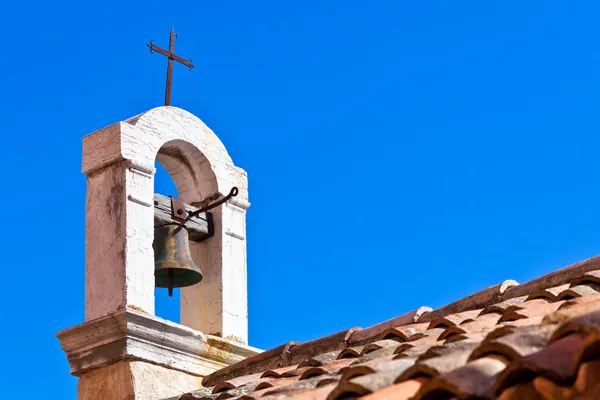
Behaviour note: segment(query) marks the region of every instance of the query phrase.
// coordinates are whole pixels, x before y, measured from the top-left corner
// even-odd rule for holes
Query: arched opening
[[[155,301],[155,313],[158,317],[178,323],[180,322],[180,288],[174,288],[172,297],[168,297],[168,290],[164,288],[160,288],[154,287]],[[154,185],[155,190],[154,191],[165,196],[170,196],[179,197],[178,191],[174,181],[167,170],[159,163],[156,163],[156,169]]]
[[[189,205],[199,206],[198,202],[203,200],[217,192],[216,177],[207,158],[197,147],[184,140],[173,140],[164,144],[157,153],[155,165],[156,169],[154,192],[161,195],[177,197]],[[181,289],[174,287],[172,296],[168,296],[168,289],[155,287],[155,315],[181,324]],[[192,258],[196,266],[200,268],[207,279],[203,279],[198,285],[206,284],[209,279],[206,275],[207,251],[204,242],[198,242],[190,239],[187,244]]]

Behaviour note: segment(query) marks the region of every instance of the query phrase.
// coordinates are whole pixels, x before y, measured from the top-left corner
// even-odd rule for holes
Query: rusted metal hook
[[[189,214],[187,218],[188,219],[195,217],[197,217],[200,213],[205,212],[222,204],[226,202],[237,195],[239,191],[237,187],[232,187],[228,195],[219,200],[212,204],[210,204],[202,208],[192,212],[193,211],[188,211]]]
[[[153,53],[152,46],[153,46],[153,42],[151,39],[150,44],[147,44],[148,48],[149,46],[150,52],[151,53]]]
[[[193,61],[192,63],[192,58],[189,58],[189,63],[192,64],[192,65],[188,65],[188,67],[190,70],[191,71],[193,67]]]

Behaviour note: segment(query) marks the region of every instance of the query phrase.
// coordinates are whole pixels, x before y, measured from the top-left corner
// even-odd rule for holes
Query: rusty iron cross
[[[169,51],[165,50],[153,44],[151,40],[147,45],[150,49],[151,54],[154,50],[155,51],[167,57],[168,57],[167,75],[166,82],[165,103],[166,107],[170,105],[172,82],[172,76],[173,60],[174,60],[190,68],[190,71],[194,66],[190,57],[189,61],[182,58],[178,56],[174,53],[174,42],[177,35],[173,27],[170,34]]]

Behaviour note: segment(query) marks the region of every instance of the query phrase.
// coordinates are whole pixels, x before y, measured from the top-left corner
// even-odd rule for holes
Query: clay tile
[[[418,357],[425,353],[431,346],[431,344],[422,344],[417,346],[406,343],[408,344],[403,344],[395,349],[394,354],[394,358],[397,359],[408,357]]]
[[[553,381],[543,377],[536,377],[533,381],[533,385],[536,390],[541,393],[543,397],[551,399],[571,399],[577,392],[571,387],[566,386],[562,386],[558,384]]]
[[[560,269],[515,287],[508,289],[504,295],[506,298],[527,295],[538,289],[557,286],[571,282],[578,277],[589,271],[600,269],[600,255],[586,260]]]
[[[391,361],[395,359],[395,355],[389,355],[387,356],[383,356],[376,359],[357,364],[356,361],[348,366],[341,369],[337,372],[341,375],[341,380],[348,380],[353,378],[359,376],[375,372],[375,369],[370,364],[377,364],[383,362]]]
[[[243,385],[253,381],[258,381],[261,377],[261,373],[256,374],[248,375],[235,378],[222,382],[218,383],[213,389],[212,394],[217,393],[236,388]]]
[[[538,299],[544,299],[552,302],[557,301],[559,294],[570,287],[570,284],[567,283],[562,285],[549,288],[544,288],[533,291],[527,298],[526,301]]]
[[[353,333],[348,340],[349,345],[362,345],[374,340],[379,337],[385,330],[401,326],[413,324],[424,314],[431,311],[431,308],[422,306],[415,310],[365,329]]]
[[[301,363],[306,360],[321,354],[341,350],[347,346],[347,342],[352,333],[361,330],[362,328],[357,327],[346,330],[324,337],[307,342],[293,347],[290,351],[290,357],[289,364]]]
[[[412,399],[415,394],[426,380],[421,378],[405,381],[385,388],[369,395],[362,397],[362,400],[407,400]]]
[[[444,344],[450,344],[458,342],[467,340],[481,342],[484,338],[485,337],[481,334],[452,334],[443,341]]]
[[[561,328],[556,330],[551,340],[555,340],[572,333],[580,333],[586,335],[592,335],[597,336],[600,332],[600,309],[597,304],[593,305],[594,309],[590,310],[586,306],[586,304],[580,304],[578,305],[564,310],[565,314],[570,312],[575,315],[559,327]],[[555,313],[552,318],[558,318]]]
[[[216,400],[225,400],[239,397],[241,396],[250,395],[256,392],[257,388],[260,384],[272,379],[266,379],[264,380],[259,380],[250,382],[246,384],[233,389],[228,390],[223,392],[215,393],[216,396]]]
[[[448,328],[439,336],[439,340],[445,340],[450,337],[454,335],[477,334],[482,334],[489,331],[493,327],[495,326],[501,315],[495,314],[488,314],[480,316],[474,320],[465,323],[458,326]]]
[[[490,340],[513,333],[516,331],[526,329],[533,327],[537,328],[537,326],[541,324],[543,316],[537,316],[529,318],[514,321],[504,322],[499,324],[491,331],[486,335],[486,340]]]
[[[521,296],[519,297],[511,298],[503,301],[499,303],[493,304],[486,307],[480,312],[479,316],[494,313],[501,314],[509,307],[523,303],[527,298],[527,296]]]
[[[416,364],[408,369],[401,375],[400,379],[405,380],[423,376],[430,377],[434,377],[438,375],[447,373],[458,367],[465,365],[473,349],[477,345],[474,343],[466,343],[460,342],[451,346],[439,346],[434,350],[430,350],[421,356]]]
[[[394,350],[398,347],[399,343],[398,342],[394,340],[387,339],[385,340],[380,340],[372,343],[363,347],[363,349],[361,355],[365,355],[370,353],[381,349],[390,347],[394,349]]]
[[[261,378],[265,378],[270,377],[277,378],[281,377],[282,374],[289,371],[294,370],[298,367],[298,365],[294,365],[292,366],[288,366],[275,369],[268,370],[263,373],[260,377]]]
[[[600,381],[600,359],[584,362],[579,366],[577,377],[573,386],[578,392],[585,392],[589,390],[594,388]]]
[[[600,396],[600,383],[583,393],[580,393],[571,398],[570,400],[597,400]]]
[[[212,394],[212,388],[204,388],[188,393],[187,393],[181,396],[177,396],[176,399],[179,400],[190,400],[209,399],[213,399],[217,396]],[[171,400],[175,400],[173,397]]]
[[[561,323],[569,320],[575,317],[589,313],[600,309],[600,298],[591,300],[591,297],[597,297],[595,296],[590,296],[590,301],[587,301],[585,297],[567,301],[553,313],[548,313],[544,318],[543,323]]]
[[[507,308],[498,322],[499,323],[534,317],[543,316],[548,313],[556,311],[563,302],[559,302],[547,303],[542,300],[534,300],[524,303],[521,307],[515,308],[511,307]]]
[[[406,358],[395,360],[390,356],[389,356],[378,359],[361,364],[348,366],[339,371],[341,375],[341,381],[345,381],[353,379],[359,376],[383,372],[396,371],[399,375],[414,364],[417,358]]]
[[[443,328],[434,328],[436,329],[431,329],[424,331],[415,333],[408,338],[408,342],[412,342],[421,339],[425,338],[429,338],[437,340],[442,333],[443,333],[445,329]]]
[[[524,383],[513,386],[506,389],[498,396],[498,400],[546,400],[548,399],[543,397],[536,389],[533,384],[534,383],[530,381]]]
[[[572,299],[586,296],[590,296],[598,293],[598,291],[588,285],[578,285],[565,290],[559,295],[559,300],[568,300]]]
[[[422,399],[445,398],[453,396],[460,398],[495,399],[493,388],[496,375],[504,369],[507,362],[507,360],[497,357],[486,357],[477,360],[432,379],[422,386],[417,395],[417,398]]]
[[[499,337],[491,340],[487,339],[476,349],[472,353],[470,359],[472,360],[492,354],[498,354],[503,356],[512,361],[516,361],[522,358],[535,353],[546,346],[555,330],[557,326],[533,326],[518,330],[511,334]]]
[[[467,311],[449,315],[445,316],[441,316],[431,321],[427,329],[442,328],[446,328],[455,326],[467,322],[474,320],[480,313],[483,310],[470,310],[472,311]]]
[[[263,371],[267,369],[271,369],[285,366],[283,360],[288,355],[290,350],[298,344],[298,342],[290,342],[272,349],[250,357],[214,372],[203,378],[202,385],[206,387],[215,385],[220,382],[243,375],[251,374]],[[285,364],[290,365],[291,363]]]
[[[305,360],[299,364],[299,367],[314,367],[329,363],[337,359],[340,353],[340,350],[335,350],[329,352],[317,355],[311,358]]]
[[[355,346],[353,347],[349,347],[344,349],[340,351],[337,357],[337,359],[351,358],[357,358],[361,355],[362,351],[365,346]]]
[[[351,364],[355,360],[351,359],[341,359],[325,365],[317,367],[310,367],[305,370],[302,374],[299,379],[301,380],[308,379],[314,377],[333,373],[337,373],[341,369]]]
[[[255,390],[258,391],[264,389],[288,385],[297,382],[299,379],[299,377],[294,377],[290,378],[284,378],[274,379],[262,382],[255,387]]]
[[[378,350],[365,354],[358,358],[353,361],[351,365],[361,364],[362,363],[377,359],[378,358],[393,355],[396,348],[392,346],[387,347],[383,347]]]
[[[300,376],[308,369],[312,367],[304,367],[298,366],[297,368],[293,369],[287,371],[282,373],[281,376],[283,378],[290,378]]]
[[[593,271],[589,271],[572,280],[572,286],[576,286],[583,283],[595,283],[600,284],[600,270],[595,270]]]
[[[327,398],[327,400],[338,400],[367,395],[392,385],[399,374],[394,371],[388,371],[390,372],[376,373],[362,376],[346,381],[340,381],[337,387],[333,389]]]
[[[292,393],[287,394],[282,396],[275,395],[263,397],[261,400],[281,400],[283,396],[286,400],[325,400],[332,389],[333,389],[334,385],[331,385],[324,387],[312,390],[313,389],[299,389]],[[238,400],[244,400],[243,398]]]
[[[436,357],[445,356],[460,352],[472,352],[476,347],[480,345],[479,341],[469,341],[465,340],[465,341],[449,343],[449,344],[431,346],[427,350],[423,355],[419,356],[418,360],[421,361],[429,359]]]
[[[412,336],[420,332],[427,330],[429,323],[423,323],[419,324],[413,324],[405,326],[399,327],[389,328],[381,332],[378,339],[393,339],[401,341],[407,341]]]
[[[490,287],[447,305],[423,315],[417,322],[430,322],[437,318],[456,313],[484,308],[501,301],[502,294],[510,288],[518,285],[518,282],[512,280],[508,280]]]
[[[264,389],[259,394],[257,391],[258,397],[278,395],[285,395],[286,399],[291,394],[310,389],[314,389],[322,385],[324,386],[338,381],[340,376],[332,375],[323,375],[299,381],[287,385]]]
[[[559,308],[559,310],[560,310],[574,306],[584,303],[600,303],[600,293],[598,293],[593,295],[582,297],[570,299],[564,302]]]
[[[583,347],[584,339],[581,335],[573,334],[562,338],[550,344],[538,352],[523,358],[509,365],[499,376],[495,386],[495,391],[497,394],[506,388],[529,377],[532,378],[539,375],[543,376],[559,384],[566,383],[572,380],[576,375],[580,353]]]

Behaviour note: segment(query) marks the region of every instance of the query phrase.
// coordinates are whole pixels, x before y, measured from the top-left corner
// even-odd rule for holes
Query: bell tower
[[[245,214],[248,206],[247,172],[235,166],[221,141],[199,118],[179,108],[167,106],[153,109],[85,136],[83,142],[83,171],[87,176],[86,220],[86,269],[85,322],[57,333],[71,366],[71,373],[79,377],[79,399],[161,399],[199,388],[202,377],[225,366],[257,353],[258,349],[247,346],[247,300]],[[161,287],[181,287],[181,325],[154,316],[154,285]],[[171,174],[181,198],[173,198],[154,193],[155,160]]]

